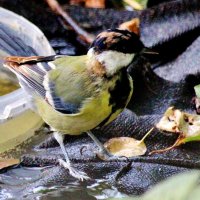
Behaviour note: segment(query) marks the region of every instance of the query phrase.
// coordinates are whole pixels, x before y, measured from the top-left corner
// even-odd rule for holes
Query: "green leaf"
[[[137,2],[141,4],[143,8],[146,8],[148,0],[136,0]]]
[[[200,135],[196,135],[198,136],[193,136],[187,137],[183,139],[179,140],[182,141],[179,143],[184,143],[196,141],[200,141]]]
[[[200,172],[195,170],[191,172],[187,172],[173,176],[162,182],[161,182],[148,191],[143,195],[139,197],[134,197],[116,198],[108,199],[111,200],[161,200],[199,200],[200,198],[200,188],[199,184]]]
[[[194,88],[195,92],[197,97],[200,98],[200,83],[198,86],[197,84]]]
[[[196,171],[195,171],[188,173],[184,173],[180,175],[176,175],[157,185],[143,196],[142,200],[186,200],[187,198],[194,189],[198,184],[198,180],[200,176],[200,172]]]

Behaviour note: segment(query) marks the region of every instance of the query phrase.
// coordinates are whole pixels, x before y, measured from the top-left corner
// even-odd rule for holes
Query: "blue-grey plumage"
[[[127,66],[132,62],[135,54],[140,52],[144,47],[138,36],[125,30],[114,29],[103,32],[99,34],[91,46],[87,55],[79,56],[63,56],[37,57],[9,57],[6,59],[5,66],[9,67],[18,77],[22,86],[32,94],[35,100],[39,113],[46,123],[50,125],[54,130],[60,133],[65,134],[77,135],[107,124],[114,120],[127,105],[131,97],[133,90],[133,82],[126,70]]]

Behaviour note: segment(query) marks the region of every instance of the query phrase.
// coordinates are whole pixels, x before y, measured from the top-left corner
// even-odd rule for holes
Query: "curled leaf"
[[[156,124],[156,127],[161,130],[163,130],[168,132],[179,133],[180,131],[181,124],[180,126],[180,124],[182,120],[183,116],[180,110],[175,110],[173,109],[175,108],[171,107],[169,108],[168,108],[166,112],[164,114],[160,121]]]
[[[200,138],[200,117],[199,115],[186,113],[172,107],[168,108],[164,115],[156,126],[159,129],[166,131],[175,133],[183,135],[182,136],[182,138],[186,138],[195,137],[195,138],[199,136],[199,140]]]
[[[187,142],[196,141],[200,141],[200,117],[199,115],[186,113],[172,107],[171,107],[169,108],[168,108],[164,115],[156,126],[159,129],[165,131],[174,133],[179,134],[179,136],[176,142],[170,147],[162,150],[157,150],[150,153],[156,153],[165,151],[180,145]]]

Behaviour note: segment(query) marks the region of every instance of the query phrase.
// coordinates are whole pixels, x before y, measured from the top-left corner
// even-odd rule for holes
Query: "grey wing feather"
[[[44,62],[36,62],[35,59],[33,64],[28,64],[32,62],[28,61],[27,63],[21,64],[22,65],[16,63],[10,62],[5,63],[5,65],[9,67],[17,76],[19,80],[20,84],[27,92],[33,96],[38,95],[44,99],[56,110],[62,113],[66,114],[70,114],[78,112],[80,106],[72,103],[65,102],[60,98],[62,97],[57,96],[55,92],[55,86],[53,82],[49,81],[48,76],[48,72],[55,69],[53,69],[53,64],[49,62],[50,63]],[[49,61],[49,57],[47,57],[48,59]]]

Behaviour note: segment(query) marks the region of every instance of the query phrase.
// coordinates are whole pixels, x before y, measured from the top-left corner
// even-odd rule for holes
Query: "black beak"
[[[158,55],[159,53],[154,51],[149,48],[145,47],[142,51],[141,53],[143,54],[152,55]]]

